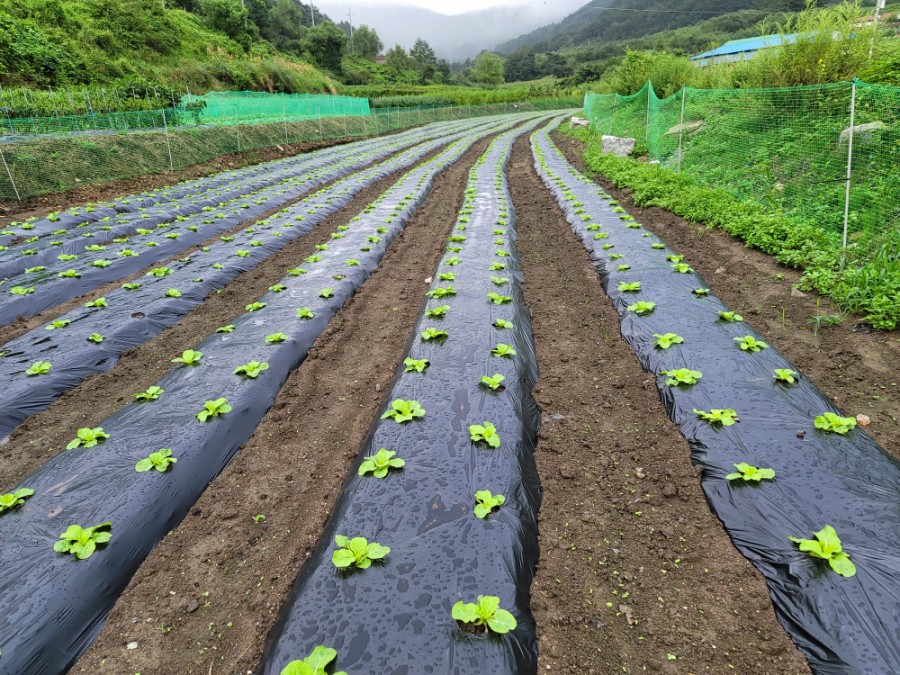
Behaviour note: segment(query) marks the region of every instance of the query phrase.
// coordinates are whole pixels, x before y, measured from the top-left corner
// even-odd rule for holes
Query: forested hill
[[[594,42],[629,40],[668,30],[691,25],[716,16],[742,10],[761,10],[766,12],[799,11],[805,7],[807,0],[676,0],[593,0],[560,22],[543,27],[497,46],[497,52],[508,53],[522,47],[529,47],[538,52],[551,52]]]

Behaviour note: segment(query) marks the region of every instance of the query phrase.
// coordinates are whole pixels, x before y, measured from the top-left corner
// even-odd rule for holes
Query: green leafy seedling
[[[496,292],[491,292],[487,294],[488,299],[494,304],[499,305],[506,304],[512,302],[513,297],[494,293]]]
[[[290,662],[281,670],[280,675],[326,675],[326,668],[337,656],[337,652],[333,649],[320,645],[315,647],[309,656],[301,660],[295,660]],[[346,671],[334,672],[334,675],[347,675]]]
[[[381,448],[374,456],[366,457],[358,469],[358,475],[363,476],[369,473],[373,474],[375,478],[381,479],[386,477],[390,469],[402,469],[405,465],[405,460],[395,457],[396,452]]]
[[[846,577],[853,577],[856,573],[856,569],[848,554],[843,551],[841,541],[833,527],[826,524],[822,530],[813,533],[814,539],[805,539],[788,536],[789,540],[798,544],[801,551],[807,552],[813,557],[827,561],[831,569],[840,575]]]
[[[511,358],[517,355],[516,350],[510,345],[502,343],[498,343],[491,351],[492,355],[499,357],[506,358]]]
[[[109,306],[107,301],[104,297],[100,297],[95,300],[84,304],[84,308],[105,308]]]
[[[289,339],[289,335],[279,332],[278,332],[267,335],[265,338],[265,342],[268,344],[276,344],[284,342]]]
[[[491,274],[490,278],[493,284],[498,286],[502,286],[510,282],[509,278],[496,276]]]
[[[425,311],[425,316],[435,318],[439,318],[445,316],[447,312],[451,309],[451,305],[441,305],[436,307],[430,308]]]
[[[177,458],[173,457],[171,449],[162,447],[159,451],[153,452],[146,458],[140,460],[136,463],[135,468],[136,472],[146,472],[154,469],[158,472],[163,473],[167,471],[171,465],[177,462]]]
[[[677,273],[686,274],[690,273],[694,271],[692,267],[685,263],[678,263],[672,265],[672,269]]]
[[[494,495],[488,490],[480,490],[475,493],[475,502],[474,513],[477,518],[484,519],[491,513],[495,511],[505,503],[505,496],[500,494]]]
[[[335,542],[339,548],[333,553],[332,560],[335,567],[342,569],[352,567],[356,567],[360,569],[366,569],[370,567],[373,561],[382,559],[390,553],[391,548],[375,543],[368,543],[364,537],[355,537],[351,539],[341,535],[336,535]]]
[[[111,436],[105,432],[102,427],[90,428],[79,428],[76,434],[76,438],[69,442],[66,447],[67,451],[79,447],[90,448],[95,446]]]
[[[6,512],[17,508],[23,505],[27,499],[34,494],[34,490],[27,488],[21,488],[11,493],[0,495],[0,515]]]
[[[814,421],[814,428],[835,433],[842,435],[846,434],[857,425],[856,419],[852,417],[843,417],[831,412],[826,412],[821,415],[816,417]]]
[[[139,402],[145,402],[156,401],[165,392],[162,388],[154,385],[147,388],[145,391],[136,393],[132,396]]]
[[[315,317],[314,312],[308,307],[296,308],[296,315],[298,319],[311,319]]]
[[[236,327],[236,324],[228,324],[223,326],[219,327],[215,330],[215,333],[219,333],[224,334],[233,333]]]
[[[127,291],[137,290],[137,289],[141,288],[142,284],[138,283],[126,283],[122,285],[122,288]]]
[[[428,328],[421,333],[421,337],[423,341],[440,341],[446,339],[448,336],[448,332],[446,331],[434,328]]]
[[[680,369],[668,371],[661,371],[660,374],[667,377],[666,384],[670,386],[692,385],[697,383],[702,377],[702,373],[688,368],[680,368]]]
[[[658,243],[653,243],[655,244],[651,244],[651,248],[658,250],[661,250],[665,248],[664,244]]]
[[[453,605],[451,617],[465,626],[469,631],[483,633],[489,630],[498,634],[505,634],[515,629],[517,625],[515,618],[510,612],[500,608],[500,598],[495,596],[483,596],[479,595],[476,603],[466,603],[459,601]]]
[[[774,371],[773,378],[777,381],[789,384],[794,384],[797,380],[799,373],[791,369],[775,369]]]
[[[470,439],[476,443],[483,443],[492,448],[498,448],[501,443],[501,439],[495,427],[492,423],[486,421],[481,425],[469,425]]]
[[[708,296],[711,292],[711,290],[707,288],[697,288],[692,291],[693,294],[698,297],[704,297]]]
[[[503,263],[499,262],[495,262],[490,265],[489,270],[490,271],[497,271],[504,270],[507,266]]]
[[[741,350],[752,353],[758,352],[764,349],[768,348],[768,344],[762,341],[758,341],[750,335],[742,337],[735,337],[734,341],[738,342]]]
[[[643,316],[652,313],[656,307],[656,303],[651,301],[639,301],[627,307],[627,311],[632,312],[639,316]]]
[[[494,391],[498,391],[503,387],[502,383],[506,378],[501,374],[497,373],[492,376],[482,376],[480,380],[480,384]]]
[[[409,357],[404,359],[405,372],[415,372],[422,373],[429,365],[429,361],[426,359],[413,359]]]
[[[427,292],[426,294],[428,297],[435,298],[439,299],[444,297],[456,295],[456,291],[452,285],[445,288],[443,287],[438,287],[433,290]]]
[[[245,305],[245,311],[249,312],[253,312],[258,311],[266,307],[268,303],[256,301]]]
[[[692,410],[699,417],[713,426],[719,425],[724,426],[731,426],[740,420],[734,409],[712,409],[708,412],[696,409]]]
[[[675,264],[680,263],[684,260],[684,255],[670,254],[666,256],[666,260]]]
[[[25,370],[26,375],[33,376],[45,374],[50,372],[52,367],[51,362],[47,361],[37,361]]]
[[[173,272],[169,267],[158,267],[150,270],[147,274],[147,276],[162,277],[169,275]]]
[[[391,402],[390,407],[381,417],[381,419],[387,419],[392,418],[398,423],[403,423],[411,421],[416,418],[424,417],[426,412],[416,400],[395,399]]]
[[[618,292],[639,292],[641,289],[641,281],[636,281],[634,282],[623,282],[618,285]]]
[[[326,298],[330,298],[334,296],[334,289],[330,288],[324,288],[319,292],[319,297]]]
[[[179,290],[174,288],[171,288],[166,291],[165,296],[168,297],[177,298],[182,296],[182,294]]]
[[[295,267],[297,268],[292,268],[287,271],[287,274],[291,276],[299,276],[306,273],[306,270],[302,269],[303,268]]]
[[[205,402],[203,409],[196,413],[197,420],[201,422],[207,422],[209,419],[223,415],[231,411],[232,407],[227,404],[227,398],[220,398],[215,400]]]
[[[759,468],[747,463],[740,463],[732,465],[737,469],[737,472],[726,475],[725,478],[730,481],[739,480],[747,482],[754,482],[758,483],[763,480],[771,480],[775,478],[775,471],[770,468]]]
[[[203,356],[203,352],[190,349],[183,351],[181,356],[171,359],[171,363],[177,363],[185,365],[197,365],[201,360]]]
[[[268,288],[269,291],[277,293],[286,290],[287,286],[279,283],[280,284],[275,284],[269,287]]]
[[[10,289],[10,293],[14,295],[25,295],[32,294],[36,291],[34,287],[15,286]]]
[[[627,264],[622,264],[617,266],[617,271],[623,272],[628,270],[631,269],[631,266]]]
[[[685,339],[681,336],[671,332],[663,334],[653,334],[656,339],[655,343],[655,347],[665,350],[676,344],[683,344]]]
[[[514,325],[512,322],[502,319],[497,319],[493,324],[495,328],[504,329],[510,329],[514,327]]]
[[[733,311],[719,311],[718,314],[719,319],[725,322],[738,322],[743,320],[743,317]]]
[[[233,371],[233,374],[246,377],[250,379],[256,379],[261,373],[269,368],[269,364],[265,362],[252,361],[239,366]]]
[[[46,330],[54,330],[64,328],[70,324],[69,320],[58,319],[53,321],[49,324],[45,326]]]
[[[54,545],[54,551],[74,555],[79,561],[88,558],[96,551],[98,545],[108,543],[111,539],[111,532],[107,531],[111,529],[111,522],[106,522],[95,526],[83,528],[75,524],[69,526]]]

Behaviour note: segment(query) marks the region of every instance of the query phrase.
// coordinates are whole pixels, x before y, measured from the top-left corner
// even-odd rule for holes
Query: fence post
[[[166,116],[166,109],[162,109],[161,112],[163,120],[164,131],[168,154],[170,166],[170,171],[174,171],[174,167],[173,158],[167,123]]]
[[[237,137],[237,151],[238,153],[242,152],[241,136],[240,129],[240,124],[239,119],[235,125]]]
[[[286,117],[286,109],[285,105],[284,94],[282,94],[282,104],[283,124],[285,139],[285,144],[289,143],[288,137],[288,133]]]
[[[617,106],[618,98],[618,94],[613,93],[614,99],[613,111],[612,112],[608,134],[608,135],[612,135],[613,130],[614,126],[615,115]]]
[[[677,173],[681,174],[681,169],[683,153],[683,141],[685,112],[686,86],[686,85],[682,87],[681,113],[680,118],[679,144],[678,150]]]
[[[9,166],[5,158],[5,155],[2,150],[2,147],[0,147],[0,159],[1,159],[14,191],[17,200],[20,202],[22,201],[18,190]]]
[[[650,98],[652,91],[652,82],[648,80],[647,89],[648,90],[647,97],[646,117],[645,136],[645,142],[649,147],[649,139],[650,117]]]
[[[847,246],[851,185],[852,169],[853,147],[856,100],[857,82],[854,78],[852,85],[850,115],[850,120],[846,182],[844,217],[843,227],[842,248],[845,250]]]

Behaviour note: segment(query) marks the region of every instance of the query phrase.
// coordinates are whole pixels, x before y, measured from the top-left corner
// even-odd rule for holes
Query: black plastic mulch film
[[[233,323],[233,332],[210,335],[195,348],[203,354],[198,365],[176,367],[156,384],[164,391],[157,401],[129,404],[105,420],[94,422],[110,436],[95,447],[65,450],[13,488],[28,487],[36,492],[24,505],[0,517],[0,555],[2,611],[0,615],[0,674],[61,673],[88,647],[113,604],[137,568],[160,539],[180,522],[209,483],[226,465],[259,424],[290,372],[302,362],[309,348],[333,316],[375,268],[389,245],[430,190],[434,178],[482,136],[505,129],[534,115],[507,118],[457,141],[436,157],[409,172],[369,209],[359,214],[321,253],[321,260],[300,263],[306,272],[288,276]],[[53,544],[69,525],[93,526],[110,520],[112,540],[83,561],[53,551]],[[135,463],[161,448],[169,448],[178,461],[167,473],[136,473]],[[195,417],[205,402],[225,397],[231,410],[202,424]],[[233,374],[234,368],[255,360],[270,365],[254,380]],[[301,319],[296,310],[307,307],[315,316]],[[267,342],[266,337],[282,333],[282,342]]]
[[[0,392],[0,440],[27,418],[43,410],[58,397],[91,375],[111,369],[121,354],[153,337],[201,303],[209,293],[221,288],[241,273],[251,270],[270,256],[342,208],[361,190],[397,170],[411,165],[432,150],[464,134],[443,128],[440,137],[420,144],[384,162],[349,176],[270,217],[234,235],[233,240],[213,242],[206,251],[198,251],[165,267],[171,271],[164,276],[145,276],[138,281],[141,287],[131,290],[117,289],[104,296],[107,306],[77,308],[57,318],[70,324],[50,331],[43,325],[0,347],[0,381],[6,384]],[[52,366],[48,373],[28,376],[25,371],[38,361],[49,362]],[[167,297],[170,288],[182,294],[178,297]],[[92,335],[102,336],[102,342],[90,341]]]
[[[418,675],[430,673],[527,673],[537,671],[537,639],[529,608],[530,586],[537,558],[536,519],[541,490],[532,456],[540,414],[529,393],[538,373],[529,316],[520,288],[521,275],[514,247],[515,219],[503,171],[514,140],[528,130],[520,128],[498,137],[470,174],[466,200],[429,292],[452,287],[456,294],[429,299],[424,309],[450,306],[442,319],[422,314],[409,349],[409,358],[430,361],[424,372],[405,372],[402,364],[389,398],[419,401],[426,415],[403,425],[390,419],[377,421],[317,547],[301,571],[278,626],[271,633],[262,673],[276,675],[292,660],[305,658],[317,644],[338,650],[337,671]],[[450,611],[456,601],[475,602],[478,595],[499,596],[501,605],[517,618],[517,629],[505,635],[477,636],[460,630]],[[392,549],[386,559],[364,570],[338,571],[332,563],[335,535],[362,537]],[[381,479],[357,476],[358,462],[384,447],[406,461],[405,467]],[[486,489],[505,496],[507,502],[483,521],[474,516],[475,492]],[[471,443],[468,425],[494,423],[502,440],[495,450]],[[505,389],[494,393],[479,384],[481,376],[503,374]],[[430,327],[448,332],[445,341],[424,342],[420,334]],[[511,359],[491,355],[497,343],[512,345],[517,354]],[[487,294],[493,292],[512,298],[506,304],[493,304]],[[514,323],[513,328],[497,328],[494,323],[498,318]],[[509,279],[497,286],[490,276]]]
[[[572,167],[549,139],[549,127],[532,136],[537,171],[557,200],[571,225],[589,250],[605,290],[620,315],[622,333],[646,369],[655,374],[665,409],[691,445],[693,461],[704,467],[702,485],[712,509],[724,525],[737,549],[765,576],[778,618],[817,673],[899,673],[900,665],[900,464],[858,427],[844,436],[815,429],[812,420],[826,411],[841,414],[836,405],[801,374],[795,385],[778,384],[773,377],[774,368],[797,370],[773,347],[752,354],[742,351],[734,338],[761,337],[744,323],[719,321],[718,312],[728,310],[715,296],[698,297],[691,292],[706,285],[696,272],[678,273],[667,258],[675,253],[666,247],[651,248],[663,243],[610,206],[602,190]],[[827,524],[835,528],[858,573],[846,579],[800,550],[787,536],[807,538]],[[724,479],[741,462],[775,469],[776,478],[754,486]],[[733,408],[741,420],[735,425],[717,429],[698,418],[693,409],[705,410]],[[659,371],[688,368],[702,372],[700,382],[690,387],[669,387]],[[685,343],[663,350],[655,347],[654,333],[682,335]],[[639,300],[657,303],[652,313],[639,317],[625,308]],[[617,290],[621,282],[642,282],[638,293]]]
[[[34,249],[35,255],[24,256],[20,254],[5,263],[0,262],[0,277],[13,273],[4,283],[0,299],[0,326],[9,324],[20,316],[29,316],[134,273],[275,209],[328,181],[344,176],[365,165],[419,142],[443,138],[448,134],[465,132],[466,128],[460,123],[430,127],[382,139],[376,145],[364,141],[361,148],[354,144],[315,152],[294,161],[305,169],[288,168],[284,179],[258,190],[245,186],[232,192],[243,194],[224,201],[213,199],[211,204],[189,216],[179,216],[179,208],[172,204],[143,220],[133,218],[109,231],[100,230],[98,223],[84,234],[94,235],[89,242],[76,231],[57,247],[41,241],[42,249]],[[22,289],[29,289],[26,294],[15,293]]]

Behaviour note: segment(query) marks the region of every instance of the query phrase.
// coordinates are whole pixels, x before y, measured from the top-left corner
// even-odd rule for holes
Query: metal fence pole
[[[174,172],[174,166],[171,145],[166,117],[166,111],[164,108],[161,112],[163,121],[164,131],[168,154],[170,166],[170,170]]]
[[[646,118],[645,135],[645,143],[649,144],[650,115],[650,105],[651,101],[650,97],[652,92],[652,83],[648,80],[647,91],[648,89],[647,98]]]
[[[283,124],[285,140],[285,144],[289,144],[288,136],[288,132],[286,116],[286,110],[284,98],[284,94],[282,94],[282,104]]]
[[[608,135],[612,135],[613,130],[614,126],[615,115],[617,106],[618,98],[618,94],[613,93],[614,99],[613,98],[614,103],[611,117]]]
[[[685,103],[687,86],[683,86],[682,91],[681,111],[680,122],[677,168],[677,173],[681,174],[681,169],[683,153],[683,143],[685,111]]]
[[[851,103],[850,112],[850,120],[846,182],[845,203],[843,229],[842,248],[846,249],[847,245],[851,188],[853,149],[854,130],[855,120],[856,96],[857,87],[855,78],[852,83]]]
[[[0,147],[0,159],[1,159],[14,191],[17,200],[21,202],[22,200],[21,198],[9,166],[5,158],[5,155],[2,150],[2,147]]]

